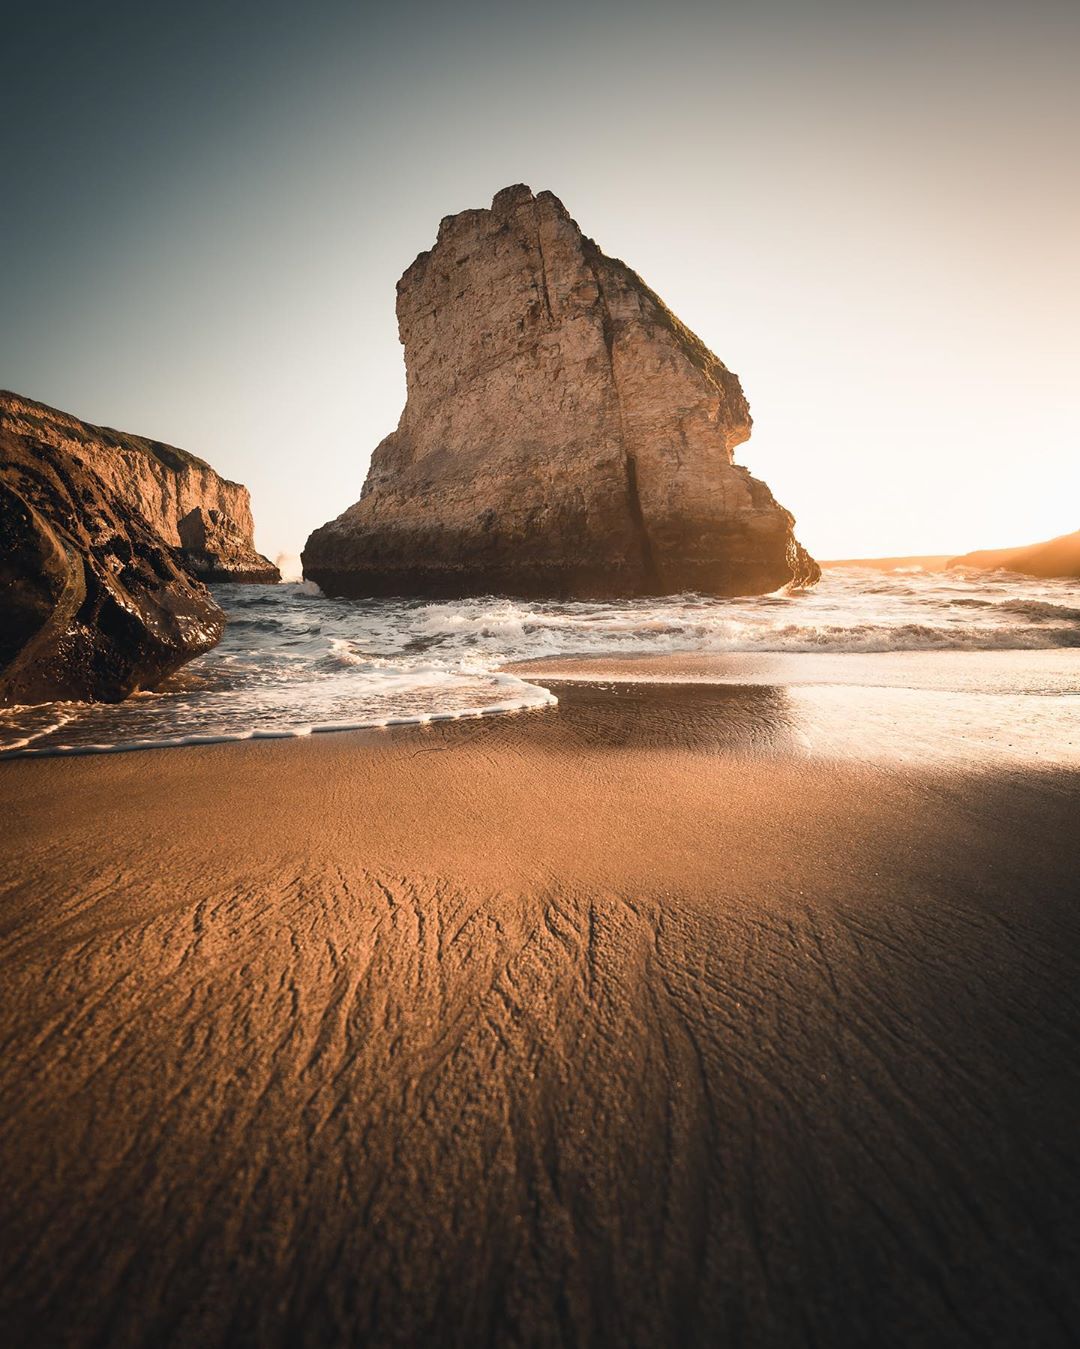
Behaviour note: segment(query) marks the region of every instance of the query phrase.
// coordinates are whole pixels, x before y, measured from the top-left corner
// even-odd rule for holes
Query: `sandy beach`
[[[1080,785],[1074,773],[1034,768],[979,772],[807,756],[786,743],[779,688],[556,683],[558,709],[391,731],[0,764],[3,959],[0,1322],[10,1345],[675,1345],[1067,1345],[1078,1326],[1078,962],[1075,851]]]
[[[7,5],[2,34],[0,420],[0,1349],[1080,1349],[1080,413],[1076,360],[1080,4],[570,3],[86,4]]]

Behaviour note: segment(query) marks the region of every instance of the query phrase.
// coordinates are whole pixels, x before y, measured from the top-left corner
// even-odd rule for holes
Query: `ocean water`
[[[676,654],[679,678],[782,685],[790,690],[815,686],[813,708],[834,707],[832,737],[866,723],[868,700],[854,690],[892,689],[884,705],[878,696],[873,712],[900,738],[931,725],[931,739],[943,733],[926,711],[929,693],[948,727],[988,744],[1028,725],[1011,743],[1055,749],[1054,762],[1073,762],[1071,727],[1080,709],[1080,583],[981,573],[831,569],[816,588],[727,601],[692,595],[606,603],[533,602],[487,597],[451,602],[330,600],[309,584],[216,587],[215,594],[230,618],[219,648],[186,666],[157,692],[140,694],[117,706],[62,703],[0,710],[0,755],[110,751],[234,739],[291,736],[555,707],[557,696],[536,682],[536,669],[573,674],[575,657],[589,678],[652,677],[646,663]],[[520,662],[543,662],[529,671],[504,668]],[[919,695],[919,711],[903,702],[911,692]]]

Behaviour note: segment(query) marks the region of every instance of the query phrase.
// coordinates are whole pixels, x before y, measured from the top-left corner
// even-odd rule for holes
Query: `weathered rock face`
[[[276,566],[254,551],[248,538],[243,535],[230,518],[219,510],[198,506],[179,521],[178,530],[185,567],[194,575],[206,580],[226,580],[236,583],[275,583],[280,580],[280,572]]]
[[[793,519],[762,483],[732,462],[733,448],[748,437],[752,420],[738,380],[625,264],[605,256],[580,230],[556,197],[517,186],[498,193],[490,210],[471,210],[443,220],[435,248],[417,258],[398,284],[398,317],[407,370],[407,402],[397,430],[376,448],[359,503],[311,535],[303,555],[305,574],[329,593],[462,595],[488,592],[553,597],[632,596],[694,590],[721,595],[768,592],[786,583],[812,584],[820,570],[792,535]]]
[[[246,487],[222,478],[204,461],[184,451],[154,440],[85,423],[74,416],[7,392],[0,392],[0,425],[17,436],[31,438],[46,456],[56,450],[83,458],[116,500],[123,501],[140,514],[160,539],[174,548],[186,548],[180,534],[180,522],[194,511],[217,512],[222,526],[214,535],[214,544],[222,544],[222,551],[200,545],[193,556],[180,559],[193,574],[204,580],[277,582],[281,578],[277,568],[254,549],[250,496]]]
[[[0,420],[0,704],[69,700],[117,701],[139,688],[152,687],[189,659],[211,648],[220,639],[225,618],[203,585],[191,578],[179,565],[177,554],[96,470],[93,451],[53,445]]]

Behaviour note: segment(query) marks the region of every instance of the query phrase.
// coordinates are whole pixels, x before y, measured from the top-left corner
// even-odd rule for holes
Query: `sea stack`
[[[419,255],[398,283],[397,313],[407,372],[407,400],[398,428],[375,449],[360,501],[310,536],[303,555],[304,573],[330,594],[459,596],[487,593],[556,598],[603,598],[694,591],[717,595],[761,593],[818,580],[820,568],[793,537],[793,517],[749,471],[733,463],[733,450],[750,435],[751,418],[739,381],[627,265],[602,253],[553,194],[518,185],[497,193],[490,209],[469,210],[442,220],[434,249]]]

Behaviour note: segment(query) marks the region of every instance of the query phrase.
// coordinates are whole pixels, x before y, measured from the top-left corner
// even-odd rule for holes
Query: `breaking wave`
[[[220,647],[189,665],[156,693],[139,695],[118,706],[64,704],[0,710],[0,753],[68,753],[321,733],[333,730],[399,725],[544,707],[556,701],[549,691],[502,669],[513,662],[556,656],[651,655],[670,653],[850,653],[1029,650],[1080,647],[1080,584],[1068,581],[1040,581],[1006,574],[833,569],[814,590],[726,600],[687,595],[609,603],[529,602],[487,597],[438,604],[411,600],[355,601],[325,598],[311,583],[218,587],[217,596],[230,618]]]

